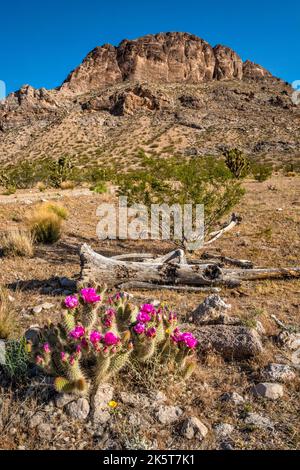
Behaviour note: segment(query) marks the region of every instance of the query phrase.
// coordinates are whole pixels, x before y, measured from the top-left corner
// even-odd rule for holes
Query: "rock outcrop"
[[[146,36],[133,40],[123,40],[117,48],[106,43],[101,47],[97,47],[89,53],[80,66],[70,73],[60,89],[64,92],[70,92],[83,93],[125,81],[143,81],[159,83],[184,83],[195,84],[215,79],[219,80],[228,79],[242,80],[244,74],[250,78],[264,77],[270,74],[263,68],[249,61],[244,64],[238,54],[228,47],[220,45],[213,47],[201,38],[187,33],[173,32]]]

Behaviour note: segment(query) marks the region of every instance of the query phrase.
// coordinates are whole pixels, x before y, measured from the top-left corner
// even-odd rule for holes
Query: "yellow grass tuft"
[[[0,287],[0,339],[9,339],[13,337],[17,329],[17,324],[16,315],[13,303],[9,298],[8,290],[3,287]]]
[[[2,241],[2,248],[4,255],[13,256],[28,257],[32,257],[34,253],[34,239],[33,235],[30,231],[22,229],[14,229],[3,236]]]
[[[46,209],[41,207],[33,213],[28,222],[29,228],[35,240],[39,243],[51,244],[54,243],[60,239],[62,232],[62,218]]]
[[[67,219],[69,214],[68,213],[67,209],[60,205],[55,203],[49,202],[47,202],[41,206],[41,209],[53,213],[63,220],[65,220]]]
[[[75,183],[72,181],[64,181],[60,184],[60,188],[63,190],[68,190],[68,189],[70,190],[75,188]]]

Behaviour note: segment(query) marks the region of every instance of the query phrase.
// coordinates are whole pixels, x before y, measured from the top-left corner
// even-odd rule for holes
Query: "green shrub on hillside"
[[[256,163],[251,165],[251,172],[256,181],[263,182],[270,178],[272,175],[273,170],[272,166],[266,164],[262,164]]]

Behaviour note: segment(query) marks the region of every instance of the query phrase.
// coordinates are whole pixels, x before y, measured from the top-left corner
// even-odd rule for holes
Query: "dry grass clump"
[[[35,210],[31,216],[28,221],[29,228],[35,240],[39,243],[51,244],[54,243],[60,239],[62,232],[62,225],[64,220],[68,217],[68,211],[63,207],[59,205],[52,203],[47,203],[40,206]]]
[[[55,214],[60,218],[64,220],[66,220],[67,219],[69,214],[67,210],[67,209],[62,206],[51,202],[47,202],[40,207],[44,209],[45,210],[51,212]]]
[[[70,190],[75,188],[75,183],[72,181],[64,181],[60,183],[60,188],[63,190],[68,190],[68,189]]]
[[[1,242],[4,255],[11,256],[32,257],[34,253],[34,239],[33,235],[30,231],[22,229],[14,229],[4,235]]]
[[[62,230],[62,219],[55,214],[48,211],[44,209],[39,209],[30,217],[29,222],[29,226],[32,234],[37,242],[40,243],[50,244],[55,242],[59,240],[61,236]]]
[[[13,302],[9,298],[8,292],[5,288],[0,286],[0,339],[9,339],[13,337],[17,329],[17,323],[16,314]]]
[[[47,188],[46,184],[45,183],[41,181],[42,182],[38,182],[36,188],[37,186],[37,188],[40,192],[44,192]]]

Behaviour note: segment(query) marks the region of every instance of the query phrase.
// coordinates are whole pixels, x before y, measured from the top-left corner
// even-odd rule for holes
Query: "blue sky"
[[[256,0],[249,2],[236,1],[166,0],[162,1],[124,0],[62,0],[26,1],[12,0],[0,5],[0,37],[1,41],[0,56],[0,80],[6,81],[7,93],[16,90],[23,84],[28,83],[35,87],[51,88],[59,85],[71,70],[77,66],[91,49],[106,42],[116,45],[124,38],[135,38],[145,34],[166,31],[184,31],[193,33],[208,41],[212,45],[219,43],[232,47],[244,60],[248,58],[264,66],[274,74],[290,82],[300,79],[300,56],[299,49],[300,27],[300,2],[288,0],[283,2]]]

